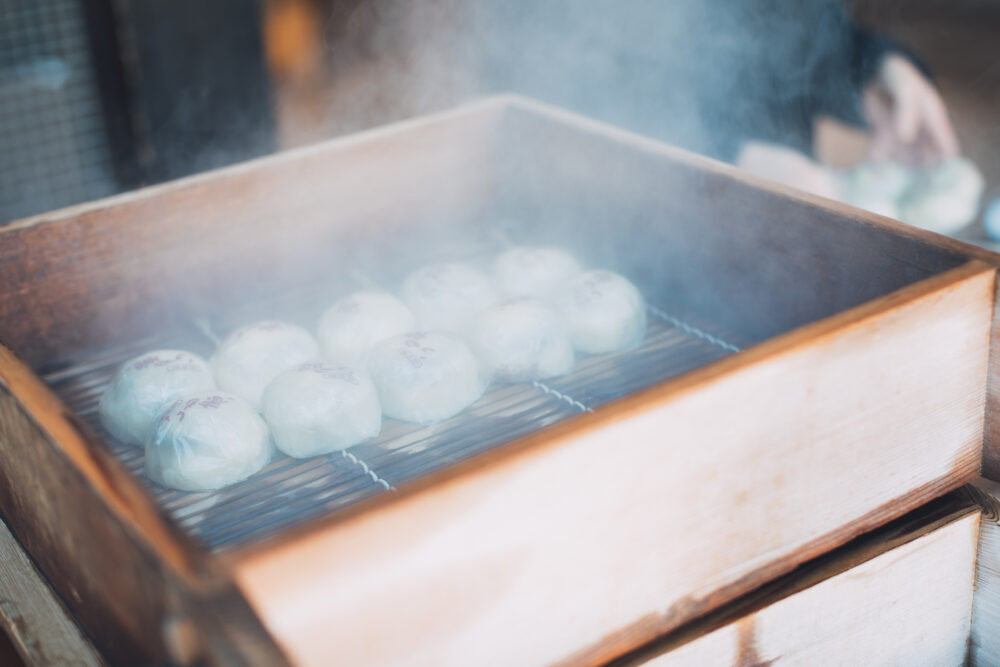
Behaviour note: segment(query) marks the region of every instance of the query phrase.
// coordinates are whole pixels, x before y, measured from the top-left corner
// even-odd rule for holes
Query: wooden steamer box
[[[994,255],[845,207],[777,188],[712,161],[522,99],[503,96],[453,111],[12,224],[0,234],[0,514],[102,653],[115,662],[200,661],[223,664],[493,664],[598,663],[615,658],[967,482],[980,471],[993,400],[988,378],[995,282]],[[99,393],[122,361],[149,348],[179,346],[208,354],[212,336],[257,319],[277,317],[313,328],[318,311],[359,284],[395,285],[421,263],[447,258],[483,261],[509,243],[553,243],[569,249],[590,266],[614,269],[632,278],[649,302],[649,333],[638,351],[581,359],[574,375],[543,383],[492,387],[485,397],[454,419],[426,429],[387,420],[381,437],[340,454],[299,461],[281,457],[252,479],[216,493],[190,495],[158,487],[142,477],[142,452],[109,441],[94,416]]]

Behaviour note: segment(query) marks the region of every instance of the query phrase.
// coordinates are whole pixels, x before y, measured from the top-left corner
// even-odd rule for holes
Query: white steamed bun
[[[211,368],[200,356],[181,350],[165,349],[146,353],[130,360],[123,365],[103,394],[99,406],[99,415],[102,423],[115,439],[127,444],[142,445],[150,427],[163,409],[181,395],[212,389],[216,386]]]

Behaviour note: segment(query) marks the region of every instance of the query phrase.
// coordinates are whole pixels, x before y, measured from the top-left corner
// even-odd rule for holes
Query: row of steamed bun
[[[184,350],[159,350],[131,360],[121,368],[101,399],[100,418],[110,434],[123,443],[145,446],[147,475],[162,485],[185,490],[209,490],[241,481],[264,467],[271,458],[272,445],[291,457],[308,457],[344,449],[380,434],[382,415],[427,425],[452,417],[479,398],[491,380],[522,383],[571,373],[576,353],[603,354],[637,347],[646,333],[645,301],[629,280],[611,271],[584,271],[574,257],[556,248],[516,247],[495,258],[490,275],[465,262],[433,264],[417,270],[404,281],[399,298],[385,291],[365,290],[341,298],[321,315],[316,338],[299,326],[275,321],[260,322],[236,330],[219,345],[209,362]]]

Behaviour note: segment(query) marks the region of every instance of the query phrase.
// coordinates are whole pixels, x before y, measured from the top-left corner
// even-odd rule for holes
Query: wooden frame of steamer
[[[12,224],[0,234],[0,452],[0,513],[101,651],[117,662],[192,658],[221,663],[322,662],[334,649],[344,662],[398,660],[598,663],[615,657],[973,478],[986,451],[986,473],[998,473],[993,332],[996,255],[755,179],[717,163],[520,98],[503,98]],[[400,229],[416,208],[424,219],[487,198],[516,169],[528,199],[599,189],[641,211],[662,200],[718,220],[714,228],[679,227],[674,243],[703,232],[712,251],[691,259],[693,302],[725,305],[735,322],[743,318],[758,343],[742,352],[484,454],[332,516],[290,529],[276,538],[220,556],[209,554],[181,531],[31,370],[138,337],[165,319],[215,305],[237,285],[294,263],[306,268],[321,263],[323,242],[364,239],[363,220],[381,219],[380,234]],[[545,153],[505,160],[511,134],[545,142]],[[789,260],[756,272],[740,262],[758,250]],[[740,228],[717,218],[724,211],[771,220]],[[572,618],[537,632],[540,622]]]

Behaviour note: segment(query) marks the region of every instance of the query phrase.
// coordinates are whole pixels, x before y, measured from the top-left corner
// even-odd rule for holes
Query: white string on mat
[[[593,412],[593,409],[578,401],[558,391],[539,381],[533,381],[533,385],[544,393],[550,395],[571,405],[582,412]]]
[[[384,479],[377,475],[371,467],[365,462],[357,457],[352,453],[350,453],[345,450],[341,450],[341,455],[346,459],[360,466],[367,475],[375,482],[382,485],[387,490],[395,492],[397,489]]]
[[[740,348],[700,329],[653,306],[647,306],[650,313],[662,320],[687,333],[703,340],[711,344],[731,352],[739,352]]]

